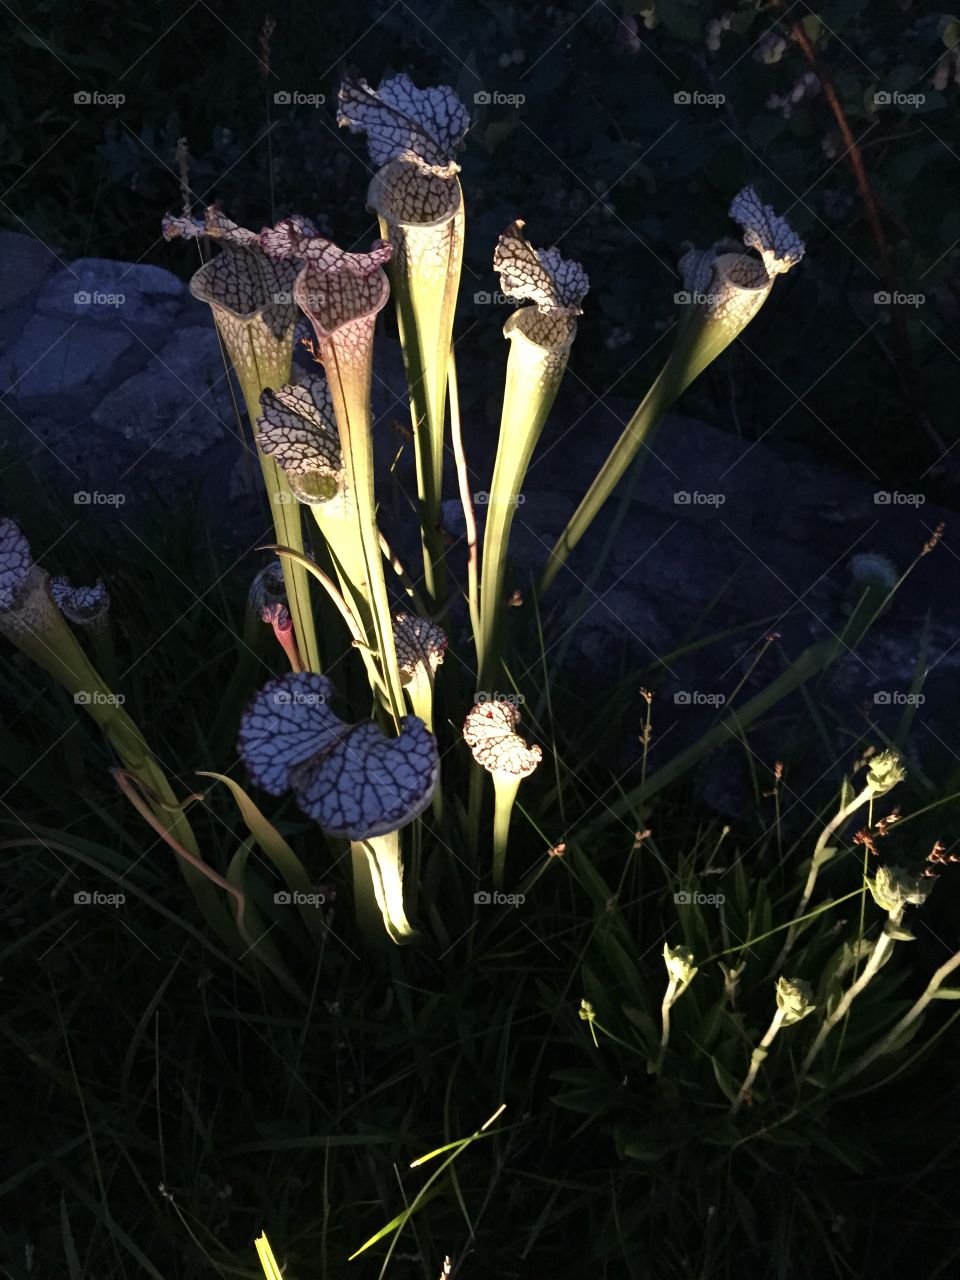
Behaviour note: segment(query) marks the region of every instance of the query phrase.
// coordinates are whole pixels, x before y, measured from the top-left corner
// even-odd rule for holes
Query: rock
[[[51,470],[56,490],[70,502],[75,491],[95,488],[97,471],[102,470],[102,462],[90,448],[88,424],[71,423],[67,425],[48,415],[32,412],[25,418],[13,418],[5,442],[5,452],[10,466],[17,462],[27,462],[34,471]]]
[[[172,331],[187,295],[185,284],[169,271],[151,265],[116,262],[100,259],[78,259],[52,277],[37,297],[37,309],[41,314],[96,327],[132,332],[153,348],[166,339]]]
[[[233,416],[226,372],[214,330],[204,327],[178,328],[145,369],[133,376],[104,398],[91,415],[95,424],[106,431],[115,432],[144,449],[181,460],[202,455],[221,439]]]
[[[136,368],[142,359],[139,345],[131,333],[105,330],[91,334],[85,325],[49,317],[33,316],[21,335],[0,360],[0,387],[17,403],[19,413],[25,408],[62,417],[76,417],[78,411],[94,403],[107,387]]]

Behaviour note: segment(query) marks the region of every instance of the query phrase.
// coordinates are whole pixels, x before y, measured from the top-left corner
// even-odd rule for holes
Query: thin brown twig
[[[821,60],[801,21],[797,20],[790,27],[790,36],[800,48],[819,81],[843,139],[846,158],[852,168],[870,229],[878,251],[882,271],[891,296],[897,293],[897,283],[895,263],[884,228],[880,208],[868,176],[859,144],[856,140],[829,70]],[[904,391],[910,389],[913,381],[913,363],[905,321],[901,309],[893,305],[891,309],[897,373]]]

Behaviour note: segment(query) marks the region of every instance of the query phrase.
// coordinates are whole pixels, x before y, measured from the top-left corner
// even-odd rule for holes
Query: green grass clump
[[[956,1143],[941,1121],[955,1094],[948,1041],[953,1005],[931,1006],[910,1041],[843,1085],[843,1074],[907,1011],[947,952],[926,930],[923,908],[913,908],[916,957],[896,955],[862,994],[809,1077],[800,1064],[818,1024],[817,1011],[777,1037],[739,1114],[730,1108],[776,1007],[774,970],[818,837],[838,805],[828,786],[800,802],[750,748],[769,711],[742,725],[741,748],[756,770],[756,800],[732,828],[703,809],[686,768],[618,777],[609,770],[609,719],[587,719],[583,686],[551,665],[533,626],[517,636],[517,671],[530,670],[524,720],[552,757],[520,799],[511,833],[511,903],[480,903],[490,863],[465,853],[463,812],[425,819],[409,893],[421,934],[418,946],[363,952],[352,918],[350,872],[289,803],[273,819],[325,896],[320,942],[271,899],[280,882],[270,863],[252,854],[249,885],[297,989],[224,950],[184,894],[171,854],[111,786],[107,748],[53,684],[25,696],[22,664],[6,659],[0,697],[8,708],[1,745],[10,779],[0,823],[5,878],[4,1013],[0,1026],[8,1069],[2,1227],[6,1276],[258,1277],[254,1239],[264,1229],[287,1276],[378,1275],[392,1247],[386,1275],[437,1278],[447,1254],[460,1276],[552,1274],[638,1278],[900,1274],[906,1265],[947,1276],[959,1255],[952,1214],[936,1191],[956,1172]],[[157,756],[169,770],[208,861],[223,870],[249,835],[226,790],[193,770],[233,767],[229,746],[210,740],[235,663],[243,593],[185,519],[151,544],[157,554],[111,583],[125,610],[116,655],[131,714],[151,709]],[[852,827],[840,829],[786,967],[812,984],[818,1006],[834,1004],[861,959],[860,901],[869,945],[879,922]],[[902,816],[880,847],[892,862],[928,848],[956,797],[926,793],[908,779],[899,785]],[[786,764],[817,748],[818,722],[835,714],[822,690],[815,705],[787,699],[776,711]],[[659,1065],[664,942],[693,951],[698,971],[672,1009],[670,1035]],[[611,688],[608,701],[642,733],[646,704]],[[444,667],[449,705],[468,695],[469,674]],[[170,586],[174,579],[221,585],[192,604]],[[75,903],[80,891],[126,895],[120,906]],[[448,722],[439,724],[442,748],[463,753]],[[870,743],[848,726],[851,762]],[[586,725],[574,744],[549,726]],[[395,1224],[347,1267],[346,1260],[388,1224]]]

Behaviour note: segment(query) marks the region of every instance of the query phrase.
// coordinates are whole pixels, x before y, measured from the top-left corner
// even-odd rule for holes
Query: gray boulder
[[[77,321],[35,315],[27,323],[20,337],[0,357],[0,392],[11,399],[17,412],[41,412],[63,419],[76,417],[79,411],[92,407],[106,390],[138,366],[144,358],[139,344],[130,332],[104,328],[93,332]]]
[[[92,414],[93,423],[105,432],[116,432],[145,454],[155,451],[165,459],[187,460],[200,457],[221,440],[233,417],[228,378],[213,327],[190,327],[175,330],[146,368],[130,377],[101,401]]]

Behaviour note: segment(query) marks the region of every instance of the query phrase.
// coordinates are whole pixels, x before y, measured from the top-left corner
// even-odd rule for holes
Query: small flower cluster
[[[705,32],[707,49],[711,52],[719,52],[723,34],[730,30],[733,14],[725,13],[718,18],[711,19],[707,22]]]
[[[930,84],[933,89],[941,92],[947,89],[951,82],[956,86],[960,86],[960,52],[955,47],[946,51],[940,59],[930,80]]]
[[[804,98],[816,96],[820,90],[820,81],[814,72],[808,71],[797,79],[791,88],[783,95],[775,93],[769,95],[766,105],[769,110],[779,110],[785,119],[789,119],[792,115],[795,108]]]
[[[939,877],[939,873],[933,870],[933,866],[943,866],[960,862],[960,855],[953,853],[947,853],[945,845],[938,839],[925,859],[926,865],[921,873],[923,877],[935,879]]]
[[[865,827],[858,831],[853,838],[853,844],[862,846],[872,855],[879,856],[876,840],[889,836],[891,825],[899,820],[899,806],[889,814],[875,824],[873,828]]]

